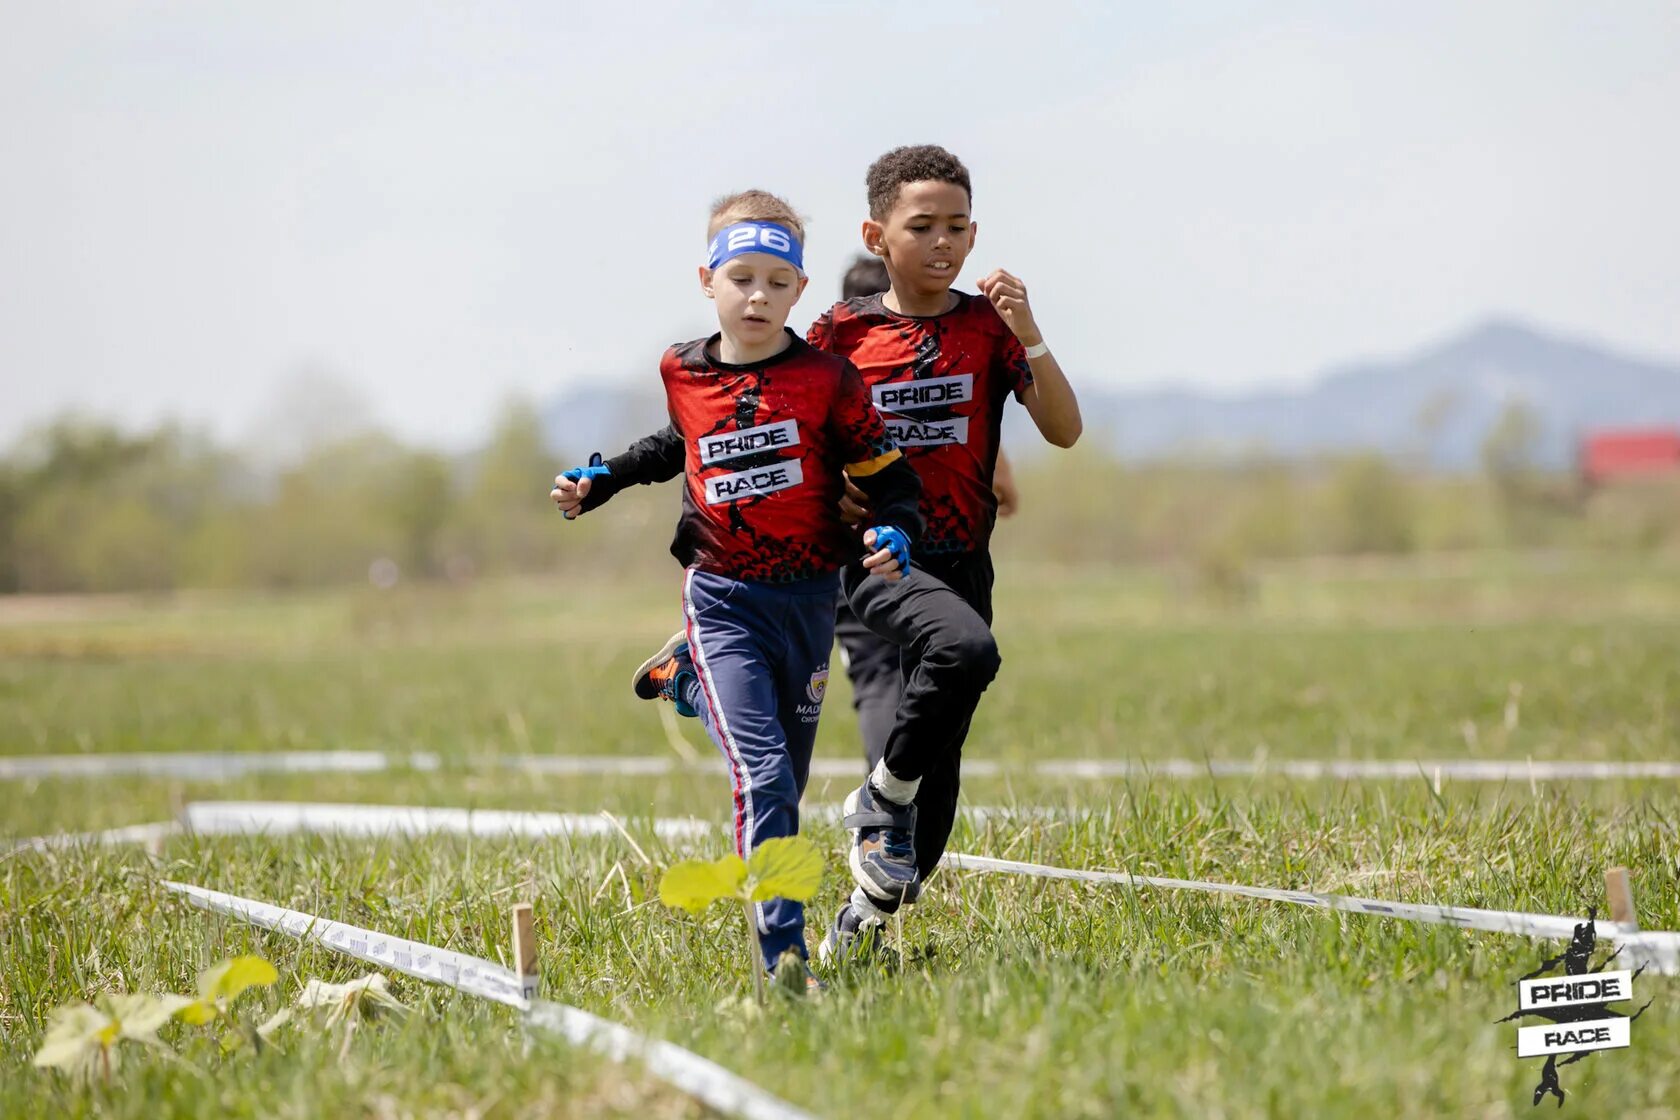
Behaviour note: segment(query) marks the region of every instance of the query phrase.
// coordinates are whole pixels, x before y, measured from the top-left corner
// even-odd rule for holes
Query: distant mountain
[[[665,426],[668,422],[663,390],[655,378],[649,385],[586,389],[575,388],[562,393],[542,409],[543,428],[547,442],[563,459],[584,461],[591,452],[598,450],[609,457],[625,449],[628,442]]]
[[[1656,423],[1680,424],[1680,365],[1661,365],[1622,356],[1590,343],[1554,336],[1513,321],[1492,320],[1407,358],[1339,367],[1304,389],[1217,397],[1182,391],[1082,395],[1088,428],[1099,430],[1128,458],[1151,458],[1188,449],[1215,452],[1262,448],[1288,457],[1359,448],[1420,457],[1439,467],[1462,468],[1475,465],[1483,438],[1510,401],[1523,401],[1535,411],[1541,425],[1540,454],[1551,465],[1567,464],[1580,429],[1604,425]]]
[[[1513,320],[1493,319],[1408,357],[1336,367],[1304,388],[1223,397],[1187,390],[1116,392],[1080,387],[1087,434],[1104,440],[1115,454],[1134,460],[1187,452],[1218,455],[1260,450],[1291,457],[1365,448],[1410,457],[1448,470],[1475,467],[1484,436],[1512,400],[1533,408],[1540,423],[1539,453],[1545,463],[1561,467],[1573,461],[1574,442],[1583,428],[1627,424],[1680,425],[1680,364],[1663,364],[1626,357],[1594,343],[1553,335]],[[664,406],[655,385],[647,390],[571,393],[555,401],[545,413],[552,442],[563,451],[612,450],[664,423]],[[1006,445],[1023,455],[1043,446],[1022,410],[1011,408],[1006,426]]]

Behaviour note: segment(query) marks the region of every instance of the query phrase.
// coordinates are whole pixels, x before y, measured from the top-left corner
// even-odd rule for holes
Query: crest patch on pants
[[[812,703],[819,705],[823,702],[829,675],[829,671],[826,665],[812,674],[807,686],[807,695]]]

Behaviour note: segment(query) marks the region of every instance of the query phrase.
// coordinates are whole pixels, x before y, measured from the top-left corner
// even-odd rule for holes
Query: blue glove
[[[610,467],[605,464],[602,456],[598,451],[591,455],[588,466],[574,468],[564,471],[560,476],[575,483],[587,478],[593,482],[598,479],[611,477]],[[565,519],[572,520],[580,516],[580,511],[573,511],[563,514]]]
[[[601,453],[596,452],[591,455],[588,466],[569,469],[563,473],[563,477],[574,482],[587,478],[591,480],[601,477],[611,475],[610,467],[605,464]]]
[[[907,535],[901,529],[891,526],[876,526],[872,529],[876,535],[874,551],[885,549],[889,551],[897,563],[901,574],[908,575],[911,568],[910,545]]]

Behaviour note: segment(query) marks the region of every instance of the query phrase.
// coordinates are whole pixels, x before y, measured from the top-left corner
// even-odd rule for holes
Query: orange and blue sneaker
[[[685,632],[679,631],[670,638],[659,651],[647,660],[637,669],[633,679],[633,689],[637,697],[645,700],[662,699],[672,701],[679,716],[694,717],[699,714],[690,701],[691,690],[699,685]]]
[[[828,991],[826,983],[816,976],[805,959],[793,948],[783,953],[779,960],[768,967],[769,978],[775,987],[791,996],[798,997],[817,997]]]

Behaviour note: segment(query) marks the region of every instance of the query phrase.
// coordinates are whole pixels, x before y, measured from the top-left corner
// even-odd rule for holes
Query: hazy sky
[[[971,166],[980,239],[963,281],[1001,264],[1026,279],[1042,326],[1076,385],[1240,387],[1299,380],[1343,359],[1410,350],[1495,311],[1606,340],[1638,353],[1680,357],[1680,4],[1671,3],[1149,4],[753,4],[429,5],[414,3],[21,4],[0,8],[0,439],[70,406],[140,424],[176,415],[236,438],[259,431],[281,380],[301,369],[325,369],[359,389],[379,421],[412,438],[465,447],[512,393],[540,397],[587,380],[652,379],[662,346],[716,326],[695,282],[709,200],[750,184],[784,193],[809,219],[811,289],[792,319],[801,328],[833,299],[865,210],[861,175],[872,157],[897,143],[943,142]]]

